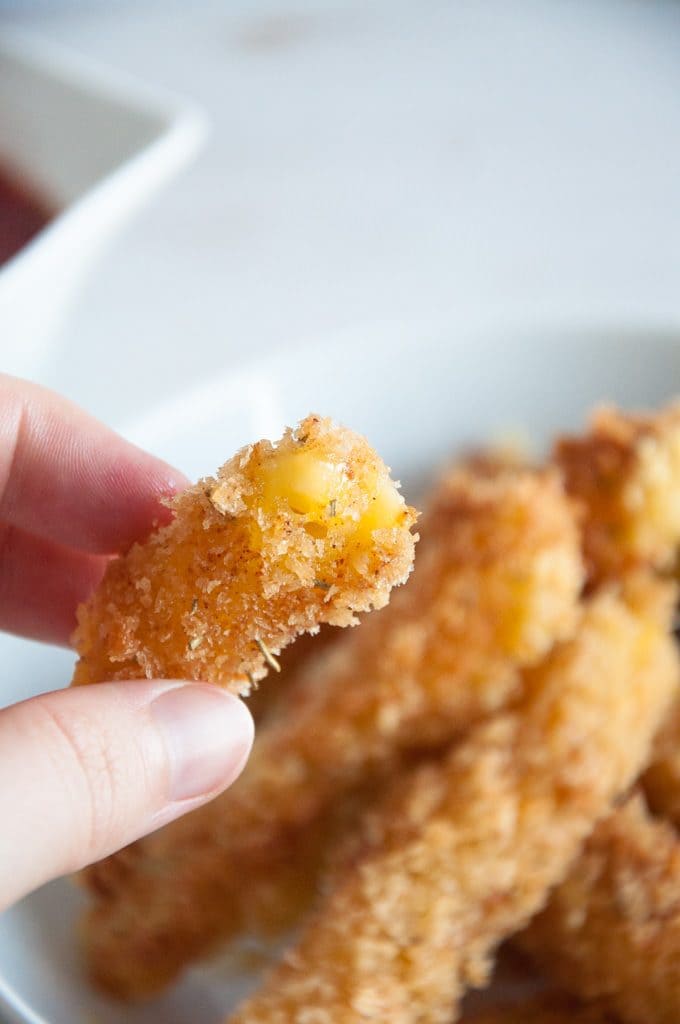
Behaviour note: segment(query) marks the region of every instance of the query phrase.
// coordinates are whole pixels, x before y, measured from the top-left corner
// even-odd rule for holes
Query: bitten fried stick
[[[482,1012],[466,1015],[462,1018],[463,1024],[616,1024],[615,1018],[608,1015],[601,1008],[580,1003],[560,994],[551,993],[536,996],[532,998],[500,1004]]]
[[[74,642],[80,656],[73,681],[78,684],[139,677],[184,678],[217,683],[244,694],[276,664],[275,655],[301,633],[316,631],[321,623],[354,624],[355,613],[386,605],[392,587],[405,581],[413,562],[415,511],[406,506],[382,461],[361,436],[312,414],[275,444],[263,440],[240,451],[211,478],[206,478],[173,499],[174,520],[110,564],[100,586],[79,612]]]
[[[680,543],[680,406],[671,406],[659,413],[644,415],[629,415],[609,407],[596,411],[586,435],[562,438],[555,447],[554,460],[564,472],[567,490],[585,506],[584,543],[588,572],[595,582],[647,565],[659,570],[672,569]]]
[[[231,1019],[231,1024],[302,1024],[308,1007],[314,1007],[314,1024],[387,1021],[403,1024],[450,1024],[465,986],[485,983],[495,947],[541,908],[551,887],[562,879],[596,821],[638,773],[648,755],[652,737],[671,700],[678,681],[678,656],[668,631],[675,589],[651,579],[637,582],[629,606],[609,591],[592,599],[574,638],[555,649],[541,665],[526,672],[529,698],[525,706],[478,725],[446,759],[417,770],[369,820],[365,848],[263,987]]]
[[[271,931],[286,923],[305,895],[313,894],[320,858],[332,846],[333,820],[342,819],[361,787],[369,789],[400,765],[406,752],[446,741],[474,720],[520,694],[519,666],[537,661],[557,639],[574,630],[582,578],[580,538],[571,506],[555,473],[462,468],[446,477],[438,488],[425,517],[414,576],[385,610],[367,618],[358,629],[335,643],[321,665],[316,663],[271,724],[261,730],[246,772],[229,794],[91,869],[86,878],[97,900],[86,922],[86,951],[92,976],[108,991],[128,997],[150,993],[168,983],[185,965],[242,930]]]
[[[633,1024],[676,1024],[680,1019],[680,843],[674,830],[666,823],[651,819],[640,797],[635,797],[598,826],[566,881],[555,891],[546,910],[534,920],[519,942],[562,986],[578,996],[596,997],[616,1013],[619,1020]]]

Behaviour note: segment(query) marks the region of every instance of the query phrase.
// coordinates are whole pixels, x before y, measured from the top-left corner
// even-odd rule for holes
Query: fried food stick
[[[481,1012],[462,1017],[463,1024],[616,1024],[615,1020],[599,1007],[578,1003],[566,996],[555,993],[548,993],[521,1000],[499,1004]]]
[[[669,570],[673,567],[680,542],[680,404],[653,414],[629,415],[609,407],[601,408],[592,418],[589,431],[583,435],[561,438],[554,448],[554,460],[564,473],[567,490],[583,504],[585,510],[584,545],[587,566],[591,579],[596,582],[648,565],[658,570]]]
[[[121,997],[140,996],[162,988],[187,964],[242,931],[273,931],[290,921],[304,900],[312,897],[319,866],[356,800],[402,764],[406,752],[446,741],[474,720],[520,694],[519,666],[537,661],[558,638],[574,631],[582,578],[580,539],[573,512],[556,474],[521,470],[461,468],[442,480],[425,516],[416,571],[394,601],[334,645],[321,665],[315,663],[272,723],[261,730],[246,772],[228,795],[89,870],[87,880],[96,900],[85,925],[85,946],[91,975],[103,988]]]
[[[644,564],[659,571],[668,571],[675,566],[680,546],[680,406],[674,405],[656,414],[628,415],[613,409],[603,409],[594,416],[590,430],[582,436],[562,439],[555,447],[555,461],[564,470],[566,487],[573,497],[583,503],[585,555],[593,580],[624,575],[632,565]],[[680,825],[680,700],[670,713],[657,738],[651,764],[644,777],[644,786],[651,809]]]
[[[680,915],[668,905],[674,887],[680,885],[680,855],[674,835],[664,824],[651,821],[639,798],[601,824],[567,882],[556,891],[548,907],[520,942],[555,976],[577,994],[604,994],[625,1020],[658,1020],[657,1006],[672,1006],[671,1019],[680,1019],[671,961],[680,948],[677,932]],[[677,558],[678,525],[674,518],[680,493],[679,412],[677,407],[643,419],[609,412],[601,414],[591,436],[567,443],[570,465],[566,480],[572,492],[586,496],[585,538],[590,538],[590,566],[593,577],[625,572],[632,555],[625,538],[635,541],[636,557],[660,571],[669,570]],[[652,810],[680,823],[680,703],[676,700],[655,740],[651,762],[642,779]],[[639,986],[638,967],[646,976]],[[605,939],[607,927],[616,940]]]
[[[674,830],[666,823],[651,818],[640,796],[635,796],[598,826],[566,881],[555,892],[546,910],[536,918],[519,941],[522,947],[562,985],[577,996],[600,999],[621,1021],[639,1024],[676,1024],[680,1019],[680,844]]]
[[[100,586],[79,612],[74,642],[80,656],[72,682],[79,684],[138,677],[185,678],[217,683],[244,694],[277,663],[274,656],[301,633],[316,631],[322,622],[346,626],[356,622],[354,613],[386,605],[392,587],[405,581],[413,562],[415,511],[406,506],[382,461],[361,436],[312,414],[275,444],[263,440],[240,451],[219,470],[216,477],[204,479],[171,500],[175,519],[110,564]]]
[[[499,715],[475,728],[444,760],[419,768],[369,820],[364,850],[257,995],[246,1001],[230,1020],[234,1024],[394,1022],[398,1024],[450,1024],[466,985],[481,985],[488,977],[491,957],[499,942],[522,926],[544,903],[550,888],[562,879],[594,824],[637,775],[678,682],[678,655],[667,631],[675,589],[650,579],[638,583],[629,606],[609,591],[594,598],[585,609],[576,637],[554,650],[540,666],[526,672],[529,697],[525,708]]]

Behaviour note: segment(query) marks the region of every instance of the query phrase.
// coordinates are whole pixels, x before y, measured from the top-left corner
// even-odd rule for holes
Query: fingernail
[[[253,723],[249,711],[239,699],[215,687],[203,684],[189,684],[164,692],[151,705],[152,716],[161,733],[169,756],[170,770],[168,800],[174,802],[195,798],[227,786],[239,775],[249,754],[253,736]]]

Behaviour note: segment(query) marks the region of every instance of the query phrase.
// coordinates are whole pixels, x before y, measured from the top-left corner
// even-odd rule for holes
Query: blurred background
[[[111,3],[50,1],[0,5],[0,40],[13,40],[17,32],[69,51],[81,82],[107,68],[121,79],[133,107],[137,81],[188,100],[208,117],[209,133],[195,160],[163,188],[152,186],[91,271],[70,306],[55,317],[49,345],[30,361],[29,372],[115,425],[227,367],[365,323],[445,318],[455,323],[518,323],[667,320],[678,323],[680,303],[680,4],[661,0],[476,0],[343,0],[313,3],[256,0]],[[67,158],[46,152],[27,172],[39,183]],[[59,123],[39,103],[30,131],[59,135]],[[22,338],[1,316],[1,343],[10,365]],[[107,214],[114,222],[124,203],[114,199]],[[68,244],[90,263],[77,238]],[[86,117],[79,146],[88,149]],[[41,305],[40,286],[34,287],[31,302]]]

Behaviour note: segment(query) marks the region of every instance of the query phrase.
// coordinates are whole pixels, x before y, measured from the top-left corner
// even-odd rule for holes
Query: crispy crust
[[[555,447],[555,461],[564,470],[567,489],[582,505],[585,556],[591,580],[596,582],[608,577],[623,578],[632,566],[643,564],[657,571],[665,572],[676,565],[680,538],[680,405],[673,405],[655,414],[629,415],[608,407],[594,414],[589,432],[583,436],[562,439]],[[651,763],[643,782],[650,808],[680,826],[680,704],[679,700],[669,714],[657,737]]]
[[[680,1005],[671,962],[679,951],[680,900],[675,910],[673,891],[680,889],[680,853],[674,833],[665,824],[651,820],[639,797],[601,823],[566,883],[557,890],[546,909],[520,941],[553,976],[577,995],[599,995],[627,1021],[680,1020]],[[590,436],[558,444],[557,457],[565,468],[569,491],[584,500],[586,550],[592,580],[626,573],[632,564],[644,563],[662,573],[675,565],[680,537],[677,500],[680,493],[680,462],[677,455],[680,412],[677,406],[654,415],[630,418],[609,409],[597,415]],[[680,703],[677,699],[655,739],[650,766],[641,779],[652,810],[680,823]]]
[[[637,585],[632,608],[610,593],[599,594],[587,607],[575,638],[557,648],[542,665],[527,672],[529,699],[525,708],[479,725],[445,760],[419,769],[368,819],[364,850],[260,991],[231,1018],[231,1024],[281,1024],[288,1021],[343,1024],[374,1020],[394,1024],[450,1024],[465,986],[485,983],[496,944],[523,925],[544,903],[550,887],[562,879],[594,824],[633,779],[648,755],[652,737],[670,702],[678,680],[678,655],[667,632],[674,591],[649,579]]]
[[[585,435],[561,438],[554,448],[554,460],[564,473],[567,490],[585,506],[584,543],[588,572],[594,582],[620,575],[647,564],[661,571],[673,567],[680,542],[680,406],[671,406],[655,414],[628,415],[609,407],[602,408],[592,416],[589,430]]]
[[[675,831],[665,823],[651,819],[640,797],[634,797],[597,827],[575,869],[554,894],[547,909],[535,920],[520,941],[524,949],[566,989],[585,998],[597,997],[623,1021],[632,1024],[676,1024],[680,1018],[680,846]]]
[[[362,437],[317,416],[309,416],[294,430],[288,429],[276,446],[264,440],[240,451],[211,478],[204,479],[172,500],[173,521],[111,563],[93,597],[79,609],[74,643],[80,656],[74,675],[74,684],[143,677],[184,678],[218,683],[242,694],[267,673],[268,652],[277,653],[303,632],[315,632],[321,623],[354,624],[355,613],[386,605],[391,588],[407,579],[413,561],[415,512],[403,504],[390,528],[359,529],[375,497],[388,482],[388,470]],[[320,521],[278,496],[268,496],[264,482],[268,470],[277,459],[302,455],[321,462],[330,477],[328,511]]]
[[[491,472],[463,468],[445,477],[426,513],[416,572],[386,610],[370,617],[311,667],[271,725],[261,730],[249,766],[236,787],[216,801],[87,872],[87,880],[97,899],[86,924],[86,948],[91,974],[101,986],[117,995],[139,996],[164,986],[185,964],[243,929],[277,929],[314,889],[314,880],[335,837],[373,789],[402,763],[409,751],[428,749],[447,740],[474,721],[518,696],[522,686],[518,666],[536,662],[557,639],[574,630],[583,575],[576,519],[556,474],[513,469]]]

